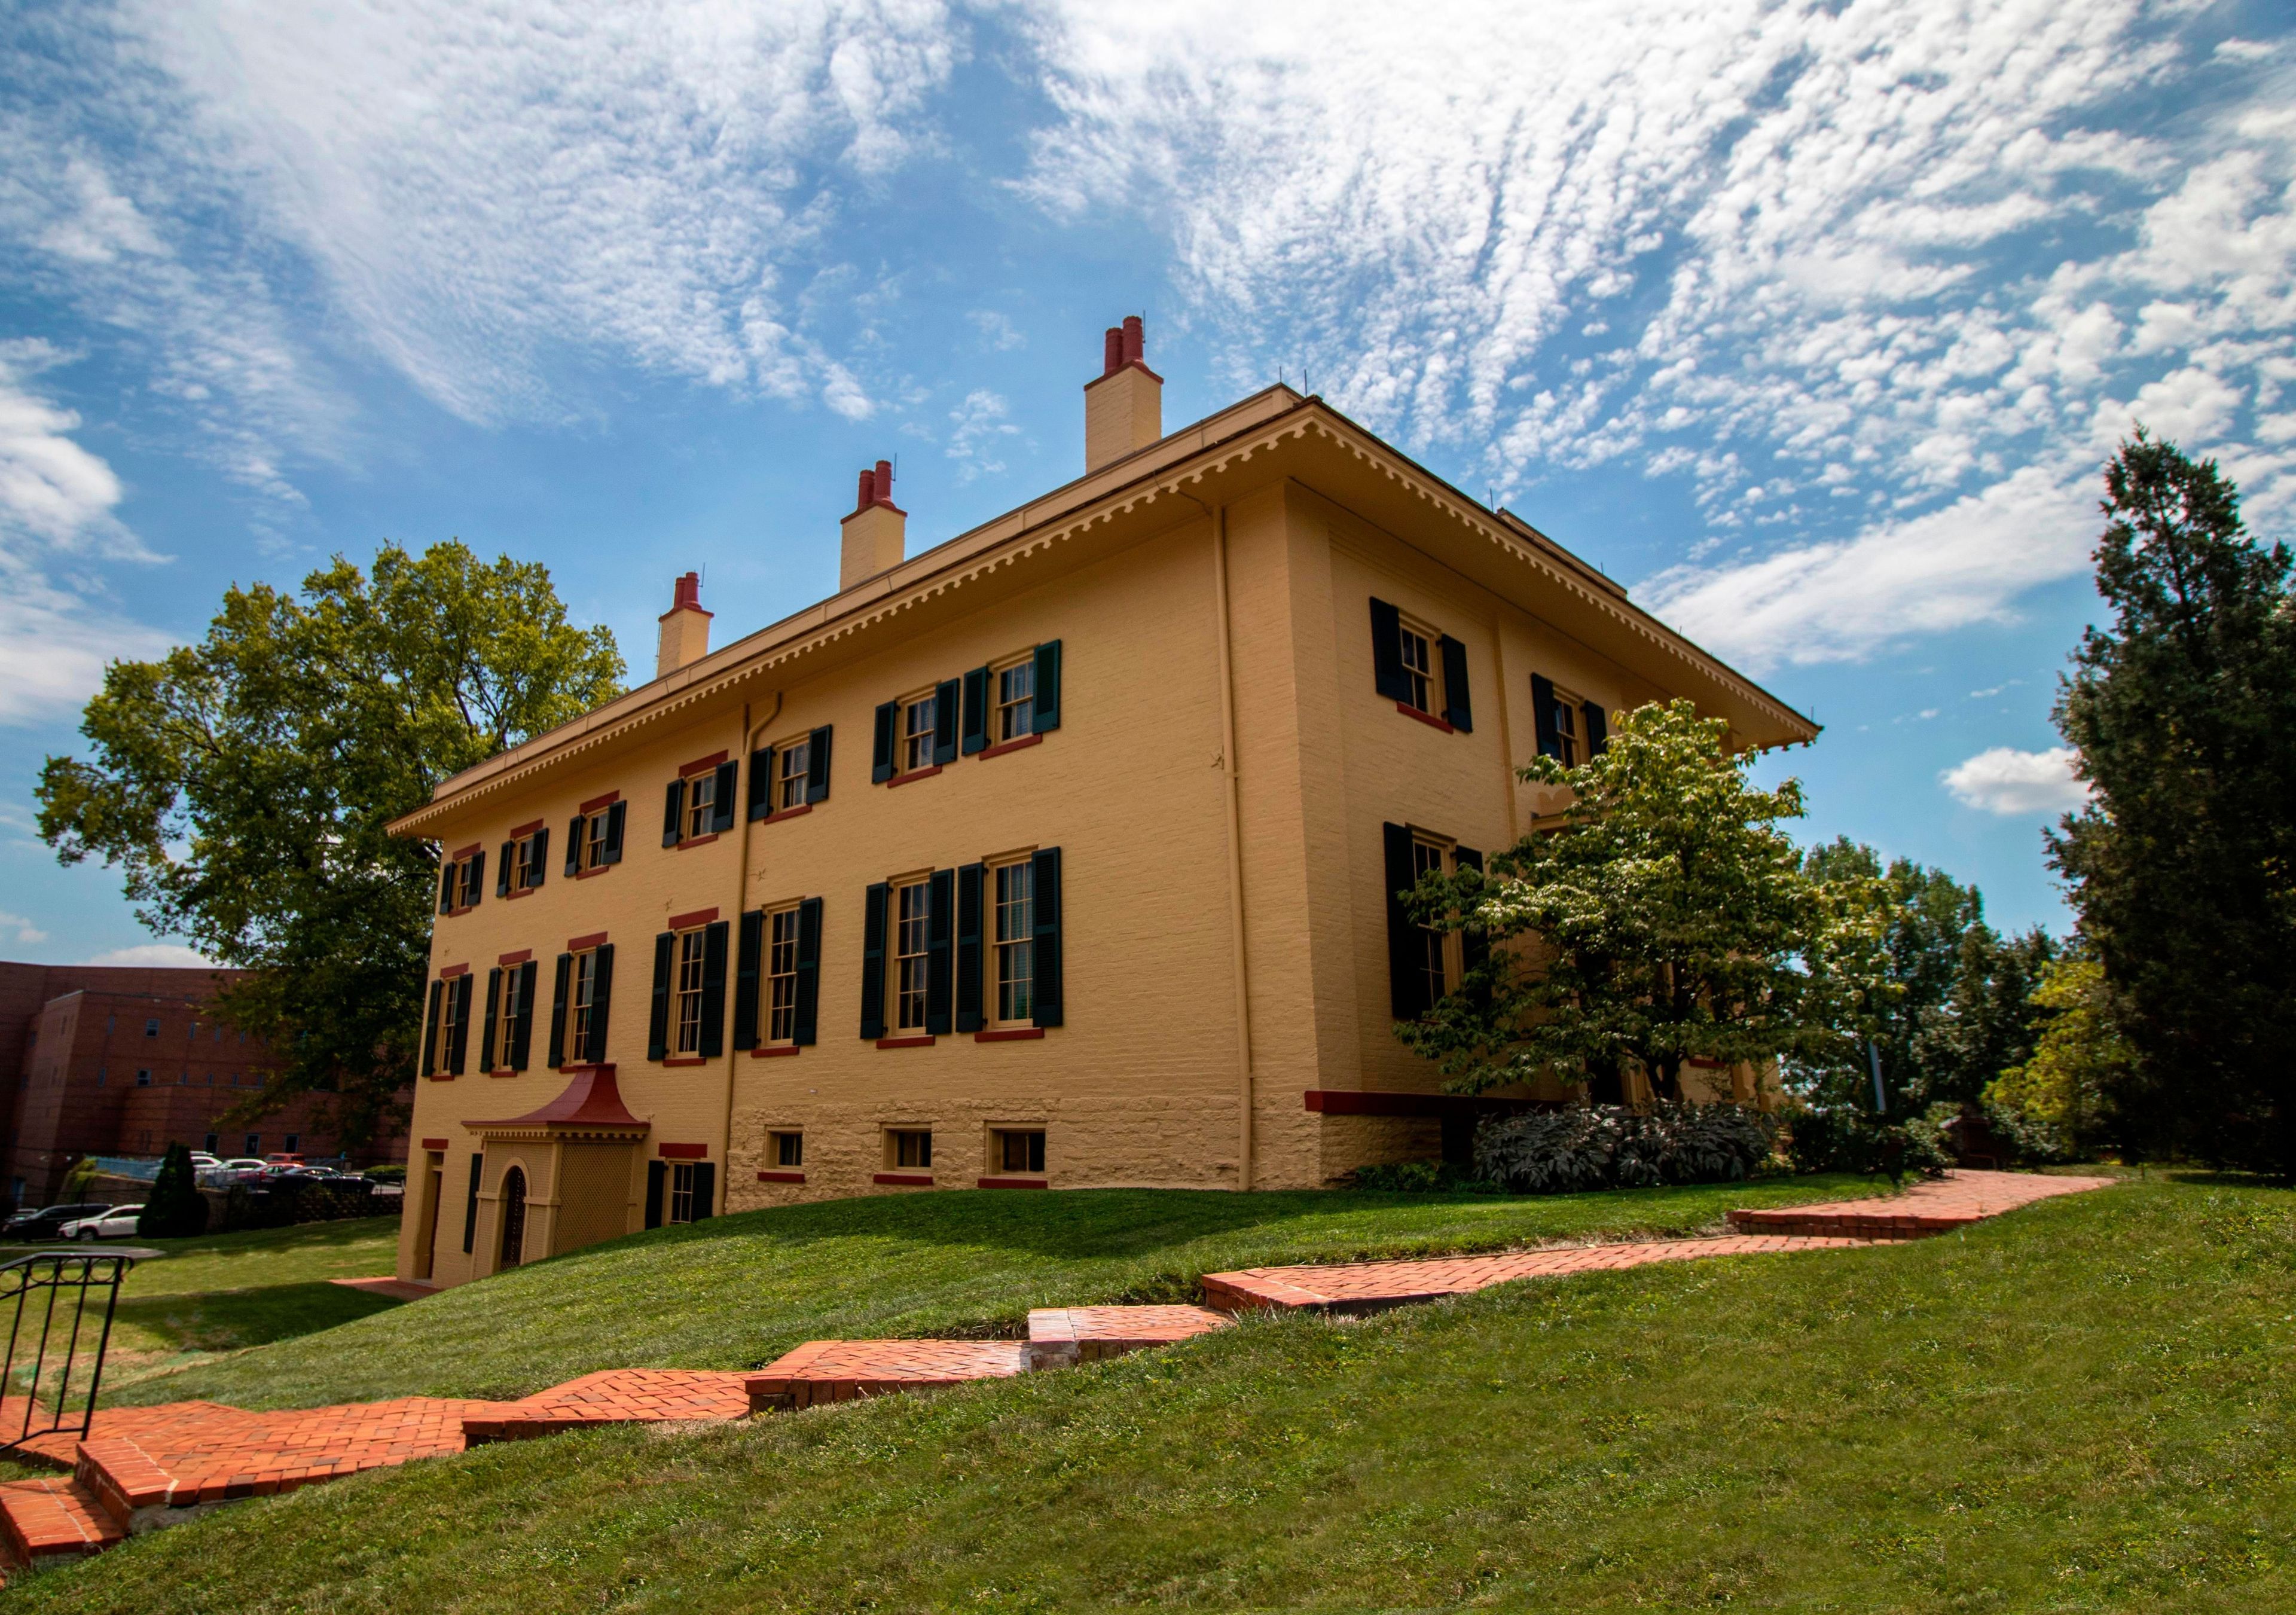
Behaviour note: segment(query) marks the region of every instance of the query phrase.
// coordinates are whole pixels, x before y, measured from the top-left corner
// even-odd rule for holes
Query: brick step
[[[752,1411],[747,1383],[751,1376],[742,1372],[625,1369],[592,1373],[485,1414],[464,1417],[462,1427],[467,1444],[535,1438],[565,1431],[615,1424],[720,1421],[745,1417]]]
[[[72,1478],[53,1477],[0,1483],[0,1554],[11,1570],[20,1570],[65,1558],[76,1558],[99,1552],[120,1541],[126,1533],[91,1492]]]
[[[745,1380],[748,1400],[752,1411],[792,1410],[881,1395],[915,1391],[1020,1374],[1029,1367],[1027,1346],[1021,1342],[931,1340],[815,1340],[801,1345]]]
[[[1134,1350],[1168,1346],[1231,1324],[1232,1319],[1222,1313],[1193,1305],[1117,1306],[1032,1309],[1029,1316],[1028,1361],[1033,1370],[1109,1359]]]

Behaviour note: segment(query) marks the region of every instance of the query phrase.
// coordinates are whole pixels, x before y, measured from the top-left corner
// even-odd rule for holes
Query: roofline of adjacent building
[[[1383,468],[1407,488],[1519,557],[1542,564],[1555,581],[1767,711],[1787,727],[1816,735],[1819,726],[1630,601],[1623,586],[1509,510],[1492,510],[1324,401],[1280,384],[1264,389],[830,596],[440,782],[430,801],[390,822],[392,835],[413,836],[477,796],[493,794],[557,759],[675,713],[778,664],[1018,561],[1289,438],[1319,430]]]

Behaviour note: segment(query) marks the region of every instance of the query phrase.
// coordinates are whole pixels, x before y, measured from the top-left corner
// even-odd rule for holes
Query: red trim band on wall
[[[619,792],[616,789],[578,805],[578,811],[586,816],[619,801]]]
[[[751,1058],[796,1056],[800,1051],[800,1046],[795,1045],[760,1045],[749,1051]]]
[[[988,747],[975,755],[977,759],[984,759],[1005,754],[1041,743],[1045,737],[1040,734],[1031,734]]]
[[[706,1160],[709,1152],[707,1144],[693,1144],[661,1143],[659,1146],[659,1156],[669,1160]]]
[[[544,827],[545,820],[537,819],[512,829],[507,832],[507,839],[513,840],[521,840],[531,835]]]
[[[708,909],[674,916],[666,922],[665,929],[675,931],[702,926],[715,922],[718,918],[719,908],[712,907]]]
[[[730,753],[723,750],[710,756],[688,762],[680,767],[678,773],[680,779],[712,770],[728,760]]]
[[[1352,1090],[1307,1090],[1304,1096],[1308,1111],[1335,1115],[1398,1117],[1469,1117],[1496,1111],[1518,1111],[1535,1108],[1535,1102],[1521,1099],[1501,1099],[1451,1094]]]
[[[435,1151],[443,1152],[450,1148],[450,1140],[443,1138],[425,1138],[422,1141],[421,1147],[427,1151]]]
[[[460,963],[443,967],[440,971],[439,976],[441,980],[451,980],[469,974],[471,966],[467,963]]]
[[[522,949],[512,953],[506,953],[498,956],[497,964],[504,967],[525,963],[533,958],[532,949]]]
[[[757,1175],[758,1180],[766,1183],[786,1184],[802,1184],[807,1180],[803,1171],[776,1170],[759,1170]]]
[[[565,951],[571,953],[577,953],[598,947],[607,941],[609,933],[603,930],[569,939]]]
[[[483,843],[474,843],[448,855],[448,861],[458,863],[471,858],[483,849]]]
[[[902,1186],[933,1186],[934,1179],[931,1175],[890,1172],[880,1172],[873,1175],[874,1184]]]
[[[1047,1189],[1049,1185],[1047,1179],[1032,1177],[983,1176],[977,1180],[977,1187],[983,1189]]]

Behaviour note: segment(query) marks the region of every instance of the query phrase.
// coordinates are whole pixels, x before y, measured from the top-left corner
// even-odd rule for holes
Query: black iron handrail
[[[0,1307],[12,1299],[14,1307],[4,1363],[0,1363],[0,1393],[17,1395],[19,1346],[31,1350],[30,1382],[23,1388],[24,1407],[20,1429],[11,1437],[0,1430],[0,1453],[17,1447],[37,1437],[67,1431],[72,1418],[72,1381],[81,1357],[81,1336],[93,1292],[102,1296],[102,1316],[82,1404],[78,1411],[78,1438],[85,1440],[90,1431],[121,1281],[137,1261],[163,1255],[157,1249],[119,1247],[107,1250],[37,1251],[0,1263]],[[45,1424],[37,1424],[43,1413],[42,1381],[49,1368],[50,1345],[56,1332],[58,1307],[69,1293],[71,1309],[62,1367],[51,1391],[53,1401]],[[27,1307],[37,1312],[37,1347],[24,1337]],[[45,1308],[37,1307],[34,1298],[45,1291]]]

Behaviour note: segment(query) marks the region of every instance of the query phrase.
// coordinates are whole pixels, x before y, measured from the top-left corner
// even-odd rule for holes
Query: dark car
[[[19,1212],[10,1217],[0,1229],[0,1237],[39,1240],[59,1238],[62,1225],[86,1218],[101,1217],[111,1209],[108,1203],[88,1202],[53,1206],[40,1209]]]

